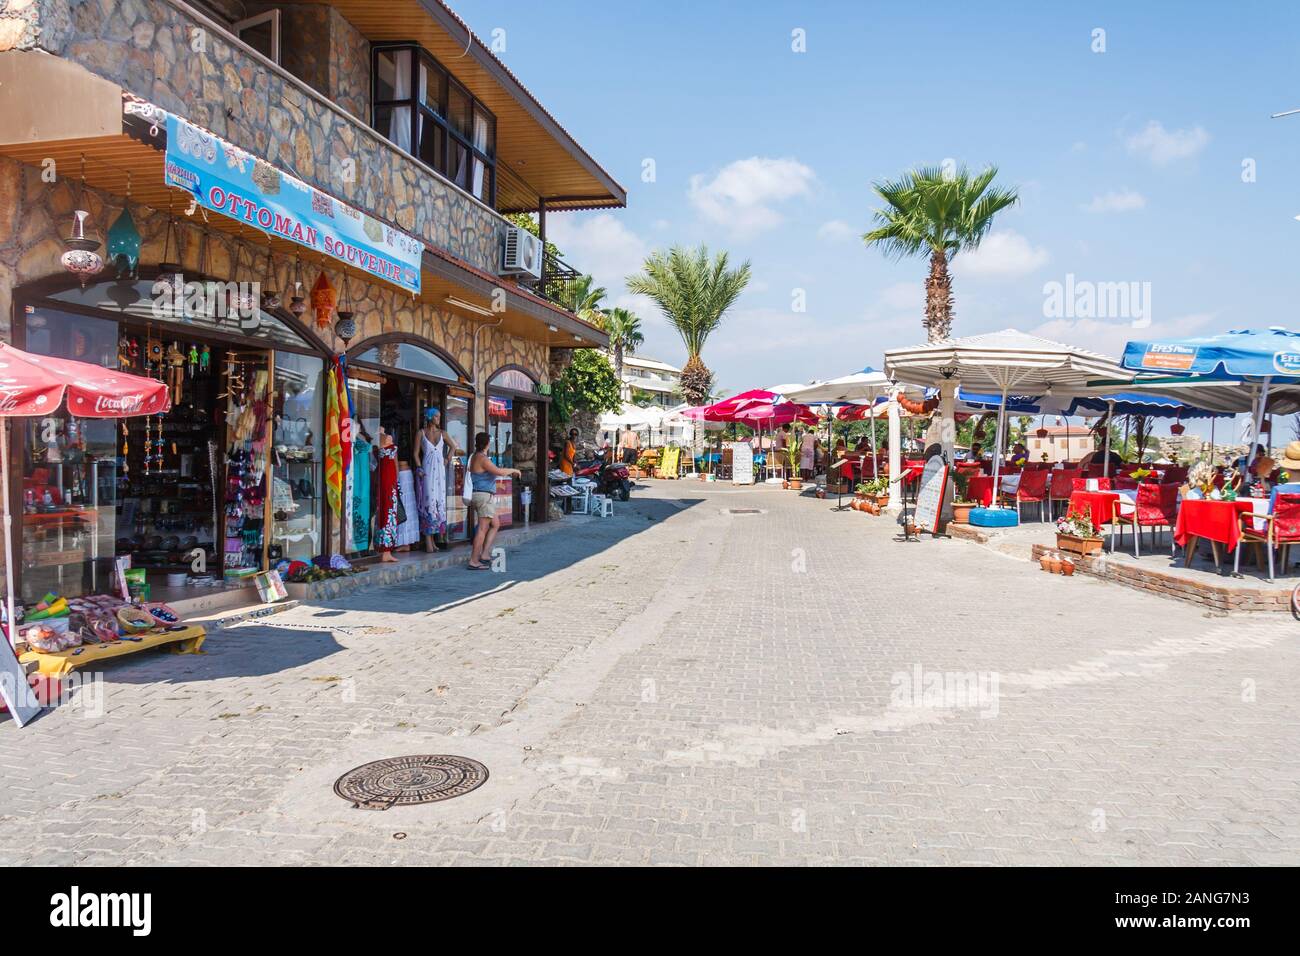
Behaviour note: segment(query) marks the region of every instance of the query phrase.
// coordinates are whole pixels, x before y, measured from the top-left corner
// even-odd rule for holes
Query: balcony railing
[[[579,278],[582,274],[549,252],[544,252],[542,274],[537,286],[538,293],[548,300],[557,304],[563,304],[566,285]]]

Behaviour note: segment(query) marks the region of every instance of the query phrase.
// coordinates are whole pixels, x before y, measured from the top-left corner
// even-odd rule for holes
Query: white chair
[[[611,499],[605,495],[590,495],[590,503],[588,513],[602,517],[609,517],[613,515],[613,503]]]

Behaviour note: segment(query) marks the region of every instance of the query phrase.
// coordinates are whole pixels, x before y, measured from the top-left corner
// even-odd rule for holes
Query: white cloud
[[[1044,265],[1051,258],[1046,249],[1032,245],[1025,237],[1011,230],[990,233],[976,250],[958,255],[954,260],[953,267],[954,273],[967,276],[985,278],[1014,278],[1030,274]]]
[[[1152,119],[1141,131],[1128,137],[1126,145],[1130,153],[1142,156],[1156,166],[1166,165],[1177,160],[1189,158],[1201,152],[1209,142],[1210,136],[1203,127],[1197,126],[1187,129],[1166,130],[1162,123]]]
[[[878,297],[878,303],[883,309],[893,311],[910,312],[915,316],[921,315],[924,310],[924,283],[919,279],[913,282],[903,282],[892,284],[881,291]]]
[[[773,228],[782,221],[781,215],[773,208],[774,204],[810,194],[816,176],[811,168],[793,159],[777,159],[762,157],[753,157],[732,162],[720,170],[711,178],[699,173],[691,177],[687,195],[691,203],[706,220],[725,227],[736,237],[751,236]]]
[[[640,271],[650,249],[649,244],[626,227],[621,220],[607,212],[593,214],[552,214],[547,221],[547,236],[558,248],[568,264],[581,272],[593,275],[597,282],[612,293],[623,290],[626,276]]]
[[[856,238],[861,234],[860,230],[856,229],[845,221],[836,219],[825,222],[818,230],[818,237],[824,240],[833,242],[848,241]]]
[[[1164,321],[1154,320],[1147,326],[1137,329],[1127,322],[1090,319],[1052,319],[1029,331],[1033,334],[1056,341],[1080,346],[1116,358],[1121,357],[1127,341],[1178,338],[1195,335],[1211,327],[1216,317],[1213,313],[1193,313]]]
[[[1091,201],[1080,208],[1093,213],[1124,212],[1143,209],[1146,205],[1146,198],[1132,189],[1122,191],[1113,191],[1095,196]]]

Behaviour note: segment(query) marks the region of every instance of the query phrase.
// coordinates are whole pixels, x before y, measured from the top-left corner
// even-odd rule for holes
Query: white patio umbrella
[[[940,410],[945,419],[945,435],[953,434],[952,408],[958,383],[973,392],[992,392],[1002,396],[997,422],[993,480],[997,488],[1006,415],[1006,397],[1012,393],[1046,396],[1086,392],[1090,381],[1101,379],[1131,381],[1135,374],[1124,370],[1118,361],[1102,354],[1010,329],[886,351],[884,373],[900,381],[940,388],[942,397]],[[952,444],[945,441],[950,454]]]
[[[883,372],[867,367],[858,372],[823,382],[815,383],[783,393],[787,399],[804,404],[873,404],[882,398],[890,398],[898,389],[898,383]],[[870,433],[872,452],[872,476],[877,477],[877,450],[874,426]]]

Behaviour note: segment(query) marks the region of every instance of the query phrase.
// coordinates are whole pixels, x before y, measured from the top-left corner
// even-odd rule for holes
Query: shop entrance
[[[494,463],[503,468],[518,468],[522,473],[520,480],[498,479],[498,518],[502,526],[523,521],[526,510],[530,521],[545,522],[548,497],[546,482],[547,467],[545,437],[547,430],[547,401],[539,396],[534,380],[522,369],[508,367],[500,370],[489,379],[487,410],[488,451]]]
[[[86,361],[165,381],[171,394],[172,408],[163,415],[112,420],[80,419],[63,413],[24,422],[21,446],[22,482],[15,507],[21,512],[19,586],[23,601],[34,603],[50,592],[71,598],[111,590],[118,566],[128,566],[131,585],[138,595],[165,602],[198,596],[210,589],[243,588],[250,577],[284,558],[310,559],[320,549],[319,464],[315,436],[319,431],[321,358],[284,349],[307,345],[283,320],[264,312],[240,320],[204,315],[169,317],[155,308],[150,279],[52,291],[23,303],[16,334],[29,352]]]
[[[375,554],[380,548],[379,529],[387,514],[379,494],[382,482],[377,449],[382,434],[390,436],[396,449],[399,508],[395,552],[425,549],[426,535],[436,534],[450,545],[468,539],[467,511],[460,494],[467,454],[469,410],[473,394],[465,383],[463,373],[442,356],[422,344],[399,337],[360,345],[348,359],[350,386],[356,406],[355,439],[349,486],[346,551],[354,555]],[[445,432],[444,441],[452,446],[452,459],[437,466],[442,474],[441,482],[424,471],[428,466],[421,443],[423,427],[430,409],[436,412]]]

